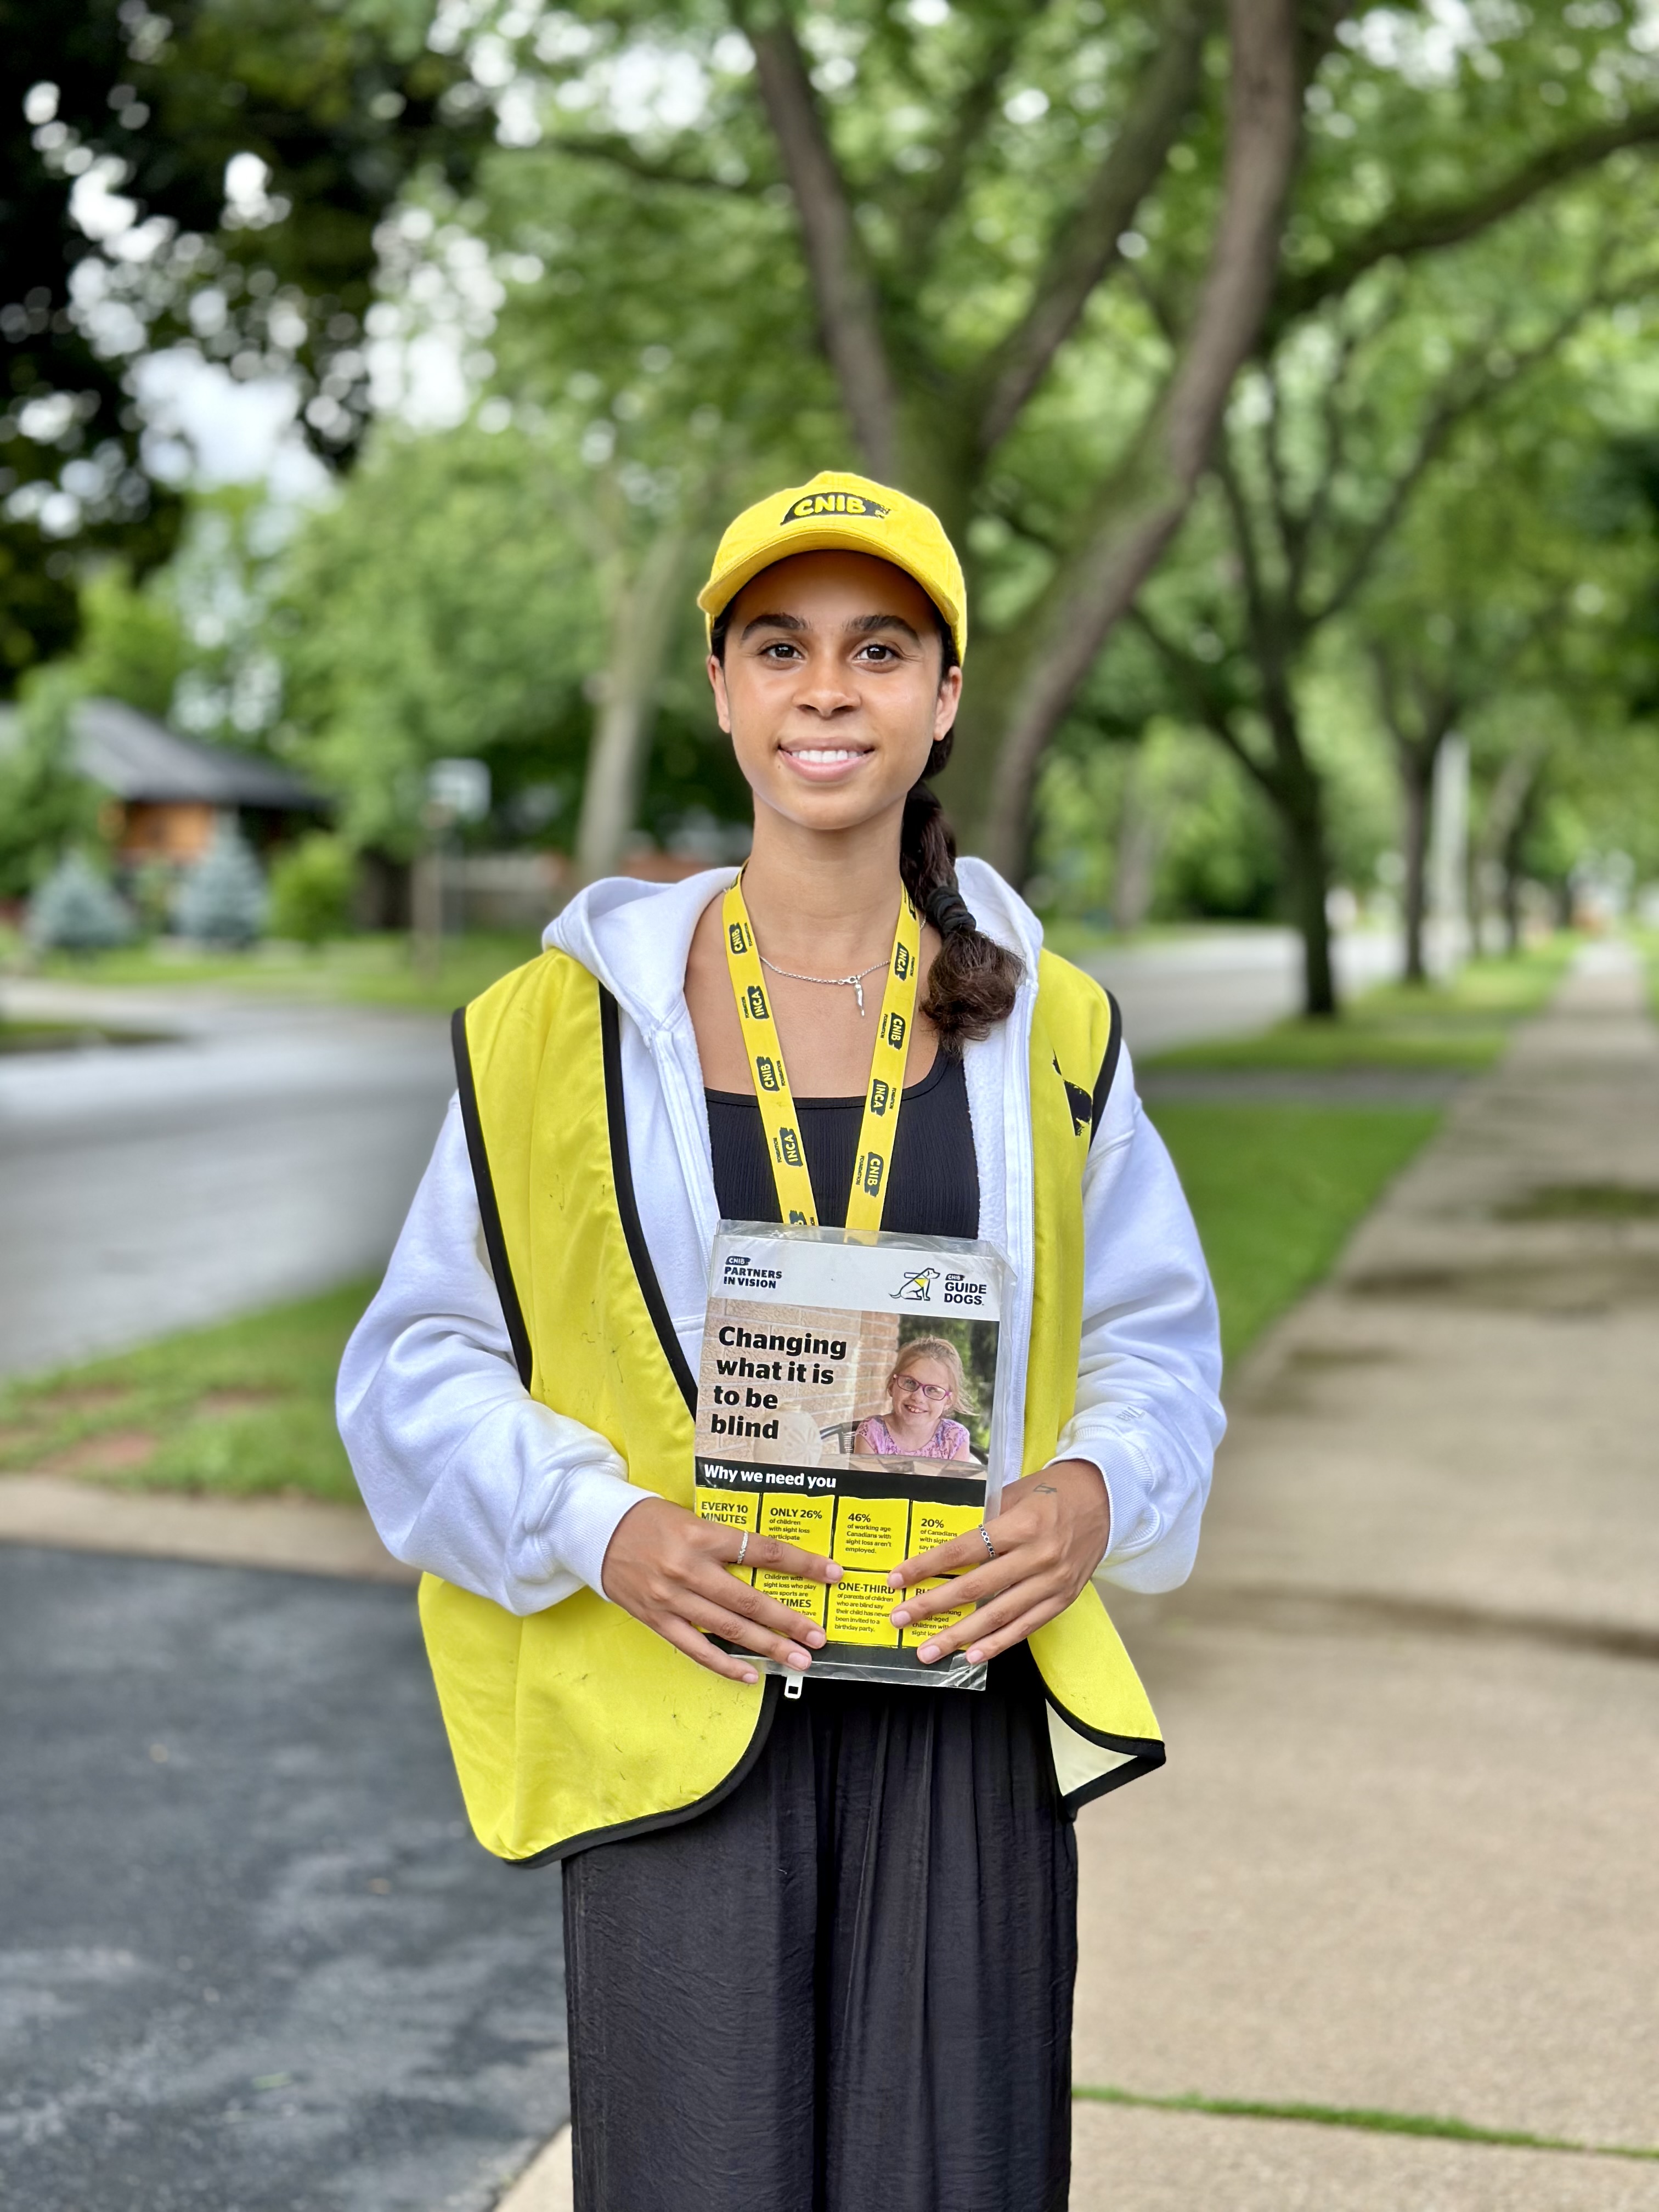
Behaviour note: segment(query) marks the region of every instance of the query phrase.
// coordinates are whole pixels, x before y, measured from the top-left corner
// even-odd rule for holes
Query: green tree
[[[1431,477],[1355,609],[1348,629],[1355,651],[1370,667],[1379,717],[1391,744],[1401,786],[1405,979],[1423,981],[1431,800],[1438,756],[1449,733],[1459,729],[1474,743],[1485,796],[1474,888],[1495,868],[1505,876],[1504,908],[1515,934],[1516,839],[1548,753],[1572,731],[1626,720],[1610,685],[1616,608],[1622,605],[1620,550],[1588,535],[1576,495],[1597,441],[1597,424],[1584,403],[1585,367],[1540,375],[1490,416],[1470,422]],[[1605,355],[1593,371],[1606,375]]]
[[[482,100],[450,61],[428,46],[428,0],[349,0],[323,9],[296,0],[169,0],[165,15],[137,0],[92,0],[67,9],[0,0],[9,93],[0,120],[0,690],[9,690],[22,670],[67,650],[76,636],[76,576],[86,554],[118,554],[137,574],[167,558],[182,516],[177,491],[149,477],[130,372],[143,351],[183,341],[242,376],[283,374],[296,382],[307,435],[331,462],[349,455],[367,411],[362,322],[375,273],[375,229],[413,173],[434,165],[461,182],[486,134]]]
[[[1286,327],[1237,393],[1213,466],[1212,489],[1192,520],[1189,551],[1144,593],[1134,618],[1164,665],[1175,697],[1252,775],[1273,809],[1283,840],[1288,908],[1304,939],[1307,1011],[1327,1015],[1337,1006],[1327,907],[1333,873],[1327,793],[1306,727],[1301,684],[1316,641],[1352,613],[1425,485],[1446,463],[1458,432],[1551,360],[1605,307],[1653,283],[1650,199],[1607,179],[1584,188],[1571,210],[1528,212],[1450,258],[1413,270],[1380,267],[1360,275],[1348,292]],[[1398,708],[1398,739],[1422,797],[1435,751],[1462,703],[1445,696],[1410,737],[1401,653],[1428,684],[1431,657],[1412,639],[1385,658],[1384,708]]]
[[[1200,5],[1106,13],[1094,0],[1019,9],[987,0],[892,9],[871,4],[834,10],[591,6],[513,56],[498,33],[481,33],[477,57],[516,132],[542,131],[569,157],[619,167],[662,197],[774,200],[781,180],[855,454],[933,499],[967,548],[979,617],[953,787],[980,848],[1018,870],[1036,767],[1078,697],[1096,655],[1180,520],[1232,379],[1263,318],[1275,337],[1344,295],[1364,274],[1463,245],[1599,165],[1659,137],[1659,107],[1638,13],[1614,0],[1591,21],[1572,1],[1449,25],[1387,12],[1344,24],[1340,9],[1213,15]],[[657,92],[645,98],[632,59],[649,39]]]

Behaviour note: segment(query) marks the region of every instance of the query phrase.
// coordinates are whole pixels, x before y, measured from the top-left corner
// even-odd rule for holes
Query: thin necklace
[[[855,993],[859,1014],[863,1018],[866,1011],[862,984],[866,977],[890,965],[890,954],[857,974],[831,978],[818,977],[782,969],[763,955],[759,955],[763,965],[774,973],[788,978],[824,987],[851,987]]]

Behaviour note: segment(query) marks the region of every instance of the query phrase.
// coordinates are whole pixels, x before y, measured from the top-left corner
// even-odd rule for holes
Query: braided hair
[[[905,798],[899,860],[902,879],[918,910],[939,934],[942,944],[928,974],[921,1010],[935,1026],[942,1050],[958,1054],[966,1042],[982,1039],[1012,1012],[1024,967],[1020,958],[981,930],[962,896],[956,873],[957,842],[937,794],[928,787],[949,762],[954,741],[954,728],[935,742],[921,774]],[[940,683],[958,661],[954,639],[942,616],[934,611],[941,642]],[[711,652],[723,664],[730,618],[730,606],[715,617],[711,628]]]

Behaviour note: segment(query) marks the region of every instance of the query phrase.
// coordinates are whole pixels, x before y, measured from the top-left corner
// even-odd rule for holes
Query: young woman
[[[887,1387],[888,1406],[884,1413],[871,1416],[859,1424],[853,1449],[859,1453],[884,1456],[908,1455],[948,1461],[971,1458],[968,1429],[950,1417],[955,1409],[966,1407],[966,1385],[959,1353],[948,1339],[916,1339],[902,1348]]]
[[[740,897],[764,971],[819,1220],[845,1219],[885,968],[898,965],[902,900],[921,915],[920,994],[884,1193],[886,1230],[992,1241],[1009,1261],[1006,1463],[989,1468],[991,1518],[894,1576],[896,1624],[975,1602],[920,1649],[929,1665],[959,1648],[991,1663],[984,1690],[813,1682],[819,1629],[729,1573],[738,1560],[829,1582],[840,1570],[815,1555],[693,1517],[690,1412],[717,1223],[785,1218],[738,1012],[724,869],[670,887],[607,880],[576,897],[547,932],[544,953],[457,1017],[459,1095],[381,1289],[346,1352],[340,1421],[365,1497],[392,1551],[423,1569],[422,1621],[470,1815],[488,1847],[517,1862],[562,1861],[577,2206],[588,2212],[843,2212],[925,2202],[960,2212],[1060,2212],[1067,2200],[1076,1806],[1162,1759],[1156,1724],[1092,1582],[1167,1589],[1189,1572],[1220,1419],[1215,1307],[1188,1212],[1161,1143],[1140,1115],[1106,994],[1042,949],[1036,918],[989,868],[955,855],[930,780],[948,759],[968,629],[961,568],[934,516],[893,489],[836,474],[758,503],[727,530],[703,593],[715,710],[754,795],[755,830]]]

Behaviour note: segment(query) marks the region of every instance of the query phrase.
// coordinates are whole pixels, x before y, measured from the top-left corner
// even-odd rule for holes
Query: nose
[[[794,704],[823,720],[857,710],[860,696],[835,654],[814,653],[808,659],[795,692]]]

